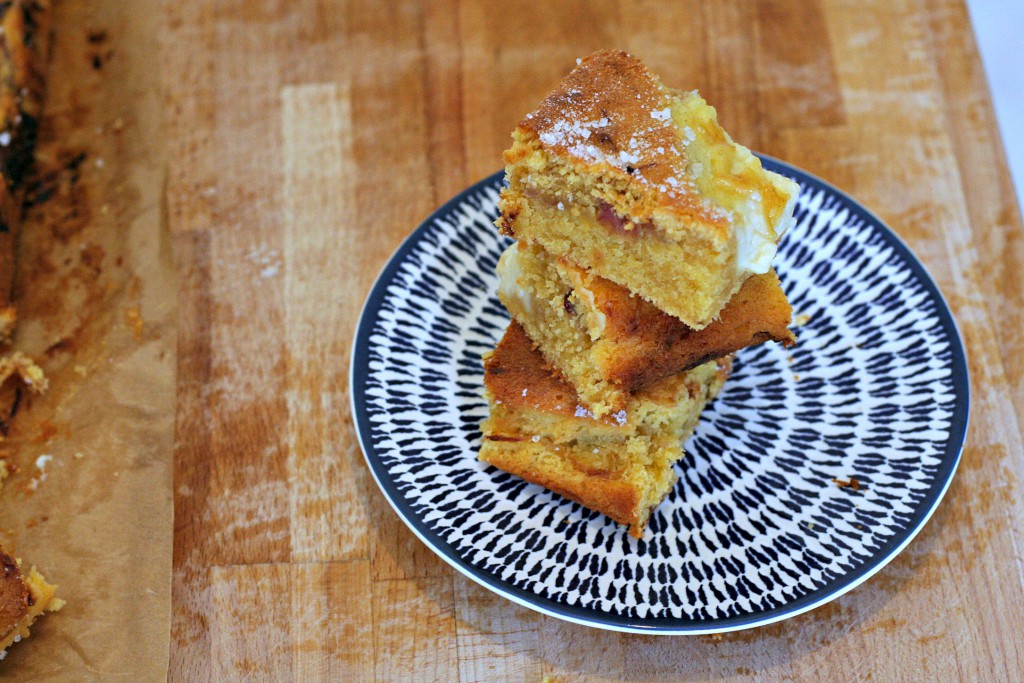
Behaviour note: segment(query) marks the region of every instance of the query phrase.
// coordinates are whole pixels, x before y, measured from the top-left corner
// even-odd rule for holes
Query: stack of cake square
[[[791,308],[771,266],[781,236],[791,223],[798,185],[762,168],[760,161],[719,127],[715,110],[696,93],[669,90],[637,58],[619,51],[600,51],[584,59],[514,131],[512,147],[505,152],[507,187],[501,193],[498,229],[517,240],[499,259],[499,297],[514,318],[496,348],[484,357],[485,387],[491,413],[484,425],[480,459],[609,516],[640,538],[654,508],[675,486],[674,466],[706,403],[722,389],[734,351],[769,340],[792,345]]]

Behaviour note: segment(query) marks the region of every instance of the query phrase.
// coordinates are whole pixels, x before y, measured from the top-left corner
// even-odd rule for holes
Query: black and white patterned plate
[[[482,392],[481,354],[495,346],[509,319],[497,298],[496,260],[508,241],[493,228],[500,173],[457,195],[414,231],[388,263],[370,293],[357,328],[350,377],[354,421],[369,467],[394,510],[430,548],[467,576],[519,604],[578,623],[624,631],[673,634],[715,633],[766,624],[807,611],[850,590],[892,560],[924,525],[947,489],[960,456],[967,425],[969,390],[964,351],[950,311],[929,275],[903,242],[866,209],[823,181],[775,160],[765,159],[766,166],[801,183],[795,226],[784,238],[775,264],[796,313],[799,343],[790,351],[772,343],[741,351],[722,395],[708,407],[677,468],[681,481],[652,517],[644,539],[637,540],[602,515],[477,461],[479,426],[488,411]]]

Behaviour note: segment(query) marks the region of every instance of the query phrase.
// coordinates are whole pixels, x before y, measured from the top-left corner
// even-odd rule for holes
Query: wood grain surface
[[[1022,228],[968,15],[960,0],[885,1],[757,0],[662,2],[390,2],[198,0],[166,3],[161,48],[170,163],[166,200],[180,279],[180,299],[173,605],[170,670],[172,680],[275,679],[397,681],[640,681],[721,679],[771,681],[1022,680],[1024,676],[1024,502],[1020,490],[1024,409],[1024,300]],[[361,302],[389,254],[433,209],[473,182],[497,170],[512,128],[573,64],[575,59],[603,46],[633,51],[671,86],[702,91],[735,139],[834,182],[881,216],[925,263],[954,309],[969,355],[973,396],[969,436],[958,474],[936,515],[904,553],[867,583],[823,608],[768,627],[716,637],[650,637],[602,632],[541,616],[487,592],[441,562],[407,530],[375,487],[356,444],[348,407],[347,358]]]

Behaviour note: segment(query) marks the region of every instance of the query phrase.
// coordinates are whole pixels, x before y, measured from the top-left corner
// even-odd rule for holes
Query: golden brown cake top
[[[485,360],[485,385],[495,401],[509,409],[524,408],[555,414],[568,418],[595,419],[592,414],[580,405],[577,392],[559,373],[545,362],[519,323],[513,320],[495,349]],[[600,422],[621,425],[625,422],[625,414],[600,418]]]
[[[681,135],[674,123],[670,107],[671,91],[635,57],[622,51],[602,50],[582,59],[533,113],[527,115],[519,126],[536,134],[547,149],[588,164],[604,162],[613,169],[658,189],[668,201],[712,223],[727,220],[727,216],[701,203],[697,187],[687,168],[687,160],[683,152],[688,141],[685,129]]]

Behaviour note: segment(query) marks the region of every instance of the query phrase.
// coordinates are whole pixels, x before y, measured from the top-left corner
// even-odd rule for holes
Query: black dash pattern
[[[796,223],[783,240],[776,266],[796,314],[798,345],[788,350],[771,343],[741,352],[723,394],[709,406],[678,467],[680,483],[654,514],[645,539],[638,541],[605,517],[477,461],[481,423],[488,409],[482,395],[481,355],[496,344],[509,319],[496,297],[494,265],[509,241],[493,228],[499,180],[495,178],[435,215],[400,259],[374,311],[368,338],[356,339],[366,357],[354,379],[364,384],[367,425],[361,437],[377,476],[393,484],[392,503],[473,570],[525,596],[617,619],[664,619],[706,622],[774,611],[813,593],[843,588],[845,578],[878,562],[883,549],[913,532],[913,521],[935,496],[936,477],[947,451],[956,396],[951,365],[950,329],[939,320],[935,298],[880,228],[829,188],[805,183],[797,204]]]

